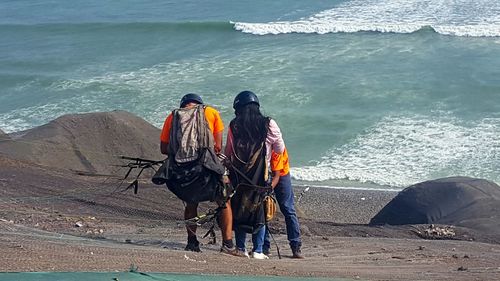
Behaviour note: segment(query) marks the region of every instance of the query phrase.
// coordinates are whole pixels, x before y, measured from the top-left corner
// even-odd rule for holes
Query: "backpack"
[[[257,233],[266,223],[266,215],[263,202],[265,197],[272,189],[266,186],[268,177],[265,157],[266,153],[265,142],[257,145],[253,145],[237,141],[234,145],[233,150],[233,155],[229,156],[232,164],[232,169],[230,169],[230,177],[232,185],[236,186],[234,195],[231,199],[231,204],[233,216],[233,228],[249,233]]]
[[[206,201],[214,201],[218,199],[223,191],[223,186],[222,177],[225,169],[214,151],[214,139],[205,117],[205,105],[198,105],[191,108],[181,108],[173,111],[172,126],[170,132],[170,140],[168,146],[168,158],[165,160],[166,170],[165,182],[169,190],[175,194],[179,199],[189,203],[196,203]]]

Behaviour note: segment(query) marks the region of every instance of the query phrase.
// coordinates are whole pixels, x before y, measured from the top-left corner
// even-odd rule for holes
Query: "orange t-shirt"
[[[285,148],[283,153],[281,154],[275,153],[274,151],[272,152],[271,161],[271,170],[274,171],[280,171],[280,176],[284,176],[288,174],[290,169],[289,162],[289,160],[286,148]]]
[[[210,106],[205,106],[205,116],[210,129],[212,132],[215,139],[216,134],[224,130],[223,122],[218,111]],[[169,143],[170,131],[172,123],[173,116],[171,112],[166,119],[164,123],[162,131],[160,136],[160,140],[165,143]]]

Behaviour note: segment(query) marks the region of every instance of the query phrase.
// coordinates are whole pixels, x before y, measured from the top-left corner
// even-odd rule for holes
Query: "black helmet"
[[[236,96],[233,103],[233,107],[235,110],[240,107],[246,105],[250,103],[255,103],[260,106],[260,105],[257,95],[250,91],[242,91]]]
[[[180,106],[181,108],[185,106],[186,104],[190,102],[194,102],[199,104],[203,104],[203,102],[202,98],[198,95],[193,93],[190,93],[183,96],[180,102]]]

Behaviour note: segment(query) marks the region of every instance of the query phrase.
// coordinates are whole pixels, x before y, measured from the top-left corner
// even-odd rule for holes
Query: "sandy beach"
[[[183,250],[186,235],[182,218],[183,203],[164,187],[153,185],[146,178],[140,181],[138,194],[134,194],[133,189],[126,189],[127,183],[120,185],[120,178],[127,170],[114,168],[114,173],[85,173],[55,165],[44,165],[21,159],[13,159],[13,155],[2,150],[0,156],[0,250],[0,272],[128,271],[132,265],[142,272],[169,272],[215,274],[345,278],[359,280],[500,280],[500,237],[472,229],[453,227],[455,234],[452,238],[445,239],[422,235],[430,225],[368,226],[369,220],[395,196],[398,192],[317,188],[311,188],[297,204],[303,239],[305,260],[291,260],[283,220],[280,213],[270,225],[283,258],[279,260],[274,244],[270,260],[264,261],[229,256],[219,253],[220,233],[216,228],[217,244],[210,244],[210,238],[202,238],[202,253],[187,252]],[[200,237],[209,229],[205,224],[197,230]],[[215,206],[203,203],[201,213]],[[297,187],[294,193],[299,194],[304,188]],[[120,161],[116,158],[109,158],[109,162]]]

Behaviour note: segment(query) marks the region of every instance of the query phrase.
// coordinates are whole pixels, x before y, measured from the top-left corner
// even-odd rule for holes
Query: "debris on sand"
[[[430,224],[429,227],[421,231],[419,230],[415,230],[415,233],[422,238],[427,239],[449,239],[455,237],[456,234],[453,226],[437,226],[433,224]]]

